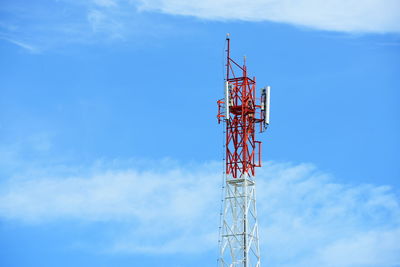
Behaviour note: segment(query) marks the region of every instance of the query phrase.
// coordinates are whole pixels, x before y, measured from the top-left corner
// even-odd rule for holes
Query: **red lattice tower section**
[[[226,174],[236,178],[246,175],[255,176],[255,167],[261,167],[261,142],[256,140],[256,124],[260,124],[260,132],[264,131],[265,123],[265,89],[263,89],[263,93],[260,99],[256,99],[256,77],[250,78],[248,76],[245,58],[243,65],[240,65],[230,57],[230,40],[228,35],[226,54],[227,54],[226,65],[225,92],[225,98],[217,101],[218,105],[218,122],[225,121],[226,127],[225,159],[226,165]]]

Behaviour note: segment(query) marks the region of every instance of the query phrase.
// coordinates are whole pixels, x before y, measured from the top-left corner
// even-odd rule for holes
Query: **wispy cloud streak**
[[[0,39],[7,41],[20,47],[27,50],[32,53],[36,53],[39,52],[39,49],[29,44],[27,44],[23,42],[11,39],[10,38],[0,37]]]
[[[60,47],[73,44],[88,45],[99,43],[121,42],[133,39],[138,36],[147,37],[153,36],[155,31],[160,35],[160,29],[168,30],[168,25],[162,25],[156,20],[150,18],[145,14],[138,12],[135,3],[128,1],[106,0],[90,0],[70,1],[66,0],[58,1],[44,0],[42,3],[17,0],[15,1],[9,1],[0,7],[0,37],[31,52],[33,47],[41,51],[56,47]]]

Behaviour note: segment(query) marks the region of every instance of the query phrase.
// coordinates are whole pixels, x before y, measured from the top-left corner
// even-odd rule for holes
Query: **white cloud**
[[[172,34],[182,29],[182,25],[177,25],[167,18],[153,17],[150,13],[159,12],[171,15],[191,16],[207,20],[225,21],[238,20],[255,22],[266,21],[290,24],[315,29],[354,33],[400,33],[400,1],[396,0],[328,0],[324,1],[310,0],[205,0],[201,1],[193,0],[132,0],[128,1],[112,0],[86,0],[72,1],[68,0],[52,1],[40,6],[35,2],[28,2],[21,0],[14,0],[0,7],[0,38],[8,41],[30,52],[36,53],[58,45],[73,44],[89,44],[101,42],[133,40],[138,36],[154,37],[165,33]]]
[[[264,235],[264,249],[269,252],[271,262],[285,262],[287,266],[391,266],[400,263],[400,246],[392,241],[400,238],[400,208],[398,199],[390,187],[384,186],[362,185],[349,185],[334,183],[332,177],[318,171],[311,165],[273,165],[263,169],[263,179],[259,179],[259,212],[264,215],[261,231]]]
[[[139,0],[141,10],[153,11],[157,11],[169,14],[195,16],[203,19],[220,20],[268,21],[287,23],[300,26],[304,26],[316,29],[346,32],[375,32],[379,33],[392,32],[400,32],[400,1],[396,0],[367,0],[363,1],[353,0],[327,0],[323,1],[315,0],[254,0],[250,1],[244,0],[205,0],[201,1],[193,0]]]
[[[0,217],[9,222],[18,221],[28,224],[42,224],[67,220],[90,223],[99,221],[117,225],[121,223],[128,226],[115,235],[109,251],[128,253],[189,253],[216,249],[221,177],[219,173],[220,163],[213,163],[181,167],[163,162],[159,167],[150,169],[105,167],[98,163],[93,171],[86,171],[87,175],[75,175],[71,177],[53,177],[49,174],[59,172],[29,172],[0,185]],[[269,163],[258,174],[258,208],[264,263],[273,266],[394,266],[400,264],[400,210],[399,201],[390,187],[369,185],[347,185],[334,182],[331,176],[317,170],[313,165]],[[42,173],[37,177],[31,177],[31,173]]]
[[[114,39],[123,38],[122,34],[123,30],[123,25],[119,22],[113,19],[114,16],[110,15],[109,12],[105,12],[104,10],[93,9],[93,10],[88,11],[87,18],[87,20],[91,27],[92,31],[92,33],[105,33],[108,37],[109,38]]]
[[[116,7],[118,5],[117,2],[118,1],[110,0],[94,0],[93,2],[97,5],[103,7]]]
[[[320,266],[334,267],[335,266],[347,266],[351,267],[356,266],[397,266],[400,264],[398,242],[400,235],[400,229],[389,231],[378,231],[363,232],[351,237],[341,239],[326,247],[319,252]],[[378,245],[381,249],[376,249]],[[337,257],[338,254],[342,257]]]

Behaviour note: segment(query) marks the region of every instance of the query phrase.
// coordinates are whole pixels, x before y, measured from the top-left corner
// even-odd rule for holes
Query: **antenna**
[[[265,131],[267,128],[270,122],[270,86],[268,86],[266,87],[261,89],[261,111],[262,125],[261,132]]]

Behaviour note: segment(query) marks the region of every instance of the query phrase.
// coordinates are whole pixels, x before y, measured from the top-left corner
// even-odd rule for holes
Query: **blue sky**
[[[400,51],[400,6],[398,1],[352,1],[330,0],[321,4],[314,1],[237,1],[236,6],[227,1],[127,1],[107,0],[43,1],[2,1],[0,8],[0,264],[9,266],[216,266],[218,221],[221,177],[222,130],[216,121],[216,100],[222,97],[225,33],[231,33],[233,56],[239,60],[246,54],[250,74],[257,76],[258,88],[268,84],[272,87],[271,128],[259,138],[264,142],[264,167],[258,171],[258,200],[263,266],[400,266],[400,203],[399,199],[400,157],[399,89]]]

